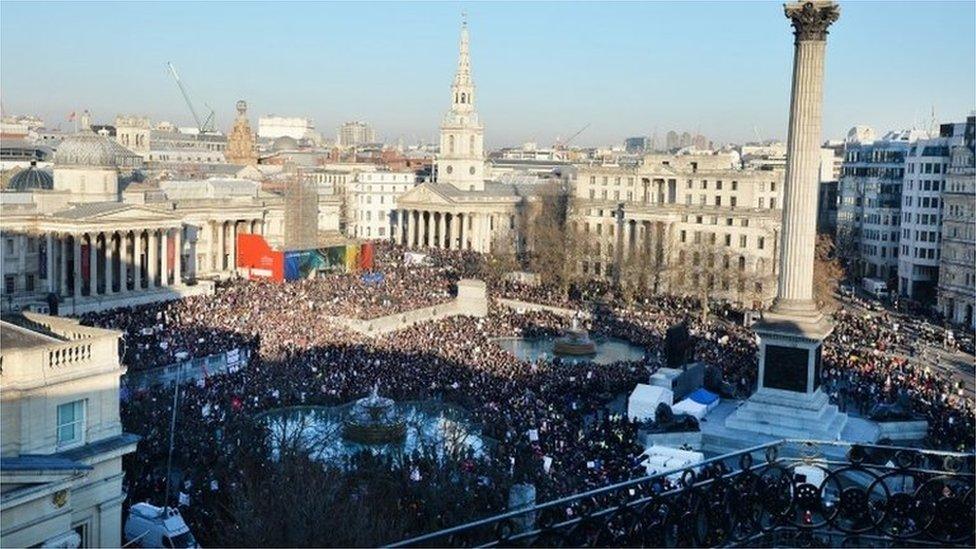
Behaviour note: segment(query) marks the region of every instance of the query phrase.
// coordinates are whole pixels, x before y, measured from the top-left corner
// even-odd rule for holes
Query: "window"
[[[739,247],[744,249],[747,245],[747,236],[745,235],[740,235],[739,242]]]
[[[4,277],[4,290],[7,295],[14,293],[15,289],[15,277],[12,275],[8,275]]]
[[[83,399],[57,406],[57,440],[58,446],[65,446],[77,444],[83,442],[84,428],[84,403]]]
[[[765,240],[764,237],[758,237],[758,241],[757,245],[760,250],[764,249]]]

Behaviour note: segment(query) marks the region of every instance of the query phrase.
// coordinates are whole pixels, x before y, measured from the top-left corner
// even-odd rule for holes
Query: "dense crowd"
[[[296,405],[340,405],[366,395],[375,384],[381,394],[400,400],[438,399],[463,406],[493,445],[482,455],[459,456],[463,474],[449,476],[466,517],[504,510],[508,484],[530,477],[541,501],[642,475],[638,424],[613,412],[609,404],[648,378],[660,362],[665,330],[683,320],[696,340],[696,356],[721,372],[734,397],[745,397],[756,387],[756,344],[753,331],[729,319],[730,309],[719,306],[703,321],[695,298],[653,297],[619,306],[606,285],[595,284],[573,289],[569,296],[530,285],[489,279],[490,294],[592,312],[586,327],[595,334],[625,339],[646,349],[645,360],[604,365],[522,361],[496,344],[495,337],[555,334],[567,326],[566,318],[546,312],[518,312],[491,302],[487,318],[456,317],[425,323],[369,339],[342,329],[332,316],[370,317],[428,305],[450,297],[459,278],[479,275],[479,259],[475,254],[439,251],[430,254],[425,265],[402,265],[399,249],[383,246],[378,249],[380,281],[368,282],[360,275],[334,275],[323,279],[277,284],[234,281],[220,286],[215,295],[90,315],[84,321],[125,330],[125,362],[131,367],[150,367],[242,347],[250,348],[250,363],[239,369],[211,373],[181,390],[174,460],[183,474],[177,491],[197,532],[210,542],[224,540],[212,531],[230,495],[244,483],[238,453],[254,443],[244,426],[259,412]],[[973,448],[973,403],[959,397],[945,377],[917,368],[889,351],[896,346],[911,346],[898,327],[882,319],[857,317],[841,309],[836,315],[837,327],[825,345],[823,384],[834,399],[866,408],[868,404],[894,402],[901,394],[932,424],[929,443],[936,447]],[[121,409],[125,428],[142,436],[138,451],[125,459],[129,501],[161,501],[173,395],[172,388],[159,385],[131,393]],[[436,476],[443,465],[437,456],[420,453],[388,465],[398,471],[402,508],[423,516],[425,502],[412,498],[418,481]],[[356,457],[340,465],[347,469],[370,457]]]
[[[965,396],[959,381],[942,371],[937,371],[911,360],[919,348],[920,339],[929,339],[928,344],[941,344],[940,338],[933,332],[913,330],[910,338],[905,326],[885,313],[857,313],[840,308],[835,314],[835,330],[825,343],[822,376],[825,388],[844,410],[866,416],[879,405],[900,405],[905,402],[910,411],[929,422],[928,444],[934,447],[958,450],[973,450],[976,414],[972,400]]]

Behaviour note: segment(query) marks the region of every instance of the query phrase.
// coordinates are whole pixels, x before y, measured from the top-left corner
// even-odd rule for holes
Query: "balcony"
[[[690,468],[672,470],[529,507],[397,543],[393,547],[621,546],[657,546],[661,547],[772,546],[947,546],[970,547],[974,546],[974,455],[885,446],[798,440],[782,440],[706,460]]]

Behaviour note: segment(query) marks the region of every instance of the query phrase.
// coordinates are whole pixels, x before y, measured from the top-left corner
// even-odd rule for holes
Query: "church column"
[[[73,295],[75,299],[82,298],[82,279],[81,256],[81,242],[83,233],[76,233],[73,235],[74,245],[73,255],[74,279]]]
[[[109,295],[113,294],[114,274],[115,246],[114,239],[114,232],[104,233],[105,253],[105,268],[104,272],[105,284],[105,295]]]
[[[412,248],[419,247],[419,231],[418,226],[421,220],[419,211],[415,210],[411,210],[410,215],[410,242],[408,247]]]
[[[55,292],[55,278],[56,280],[54,269],[54,242],[52,233],[48,231],[45,237],[46,262],[47,284],[48,292],[52,293]]]
[[[491,233],[491,215],[486,213],[481,215],[481,232],[480,236],[481,250],[484,253],[490,253]]]
[[[173,286],[179,286],[182,284],[182,263],[183,241],[182,235],[183,231],[182,223],[174,232],[174,247],[175,251],[174,255],[173,278]]]
[[[456,213],[450,213],[449,232],[445,247],[448,249],[457,249],[459,240],[459,215]]]
[[[447,249],[448,245],[447,232],[447,213],[443,211],[439,213],[439,224],[438,247],[443,249]]]
[[[149,231],[148,240],[148,258],[147,279],[148,281],[147,288],[152,289],[157,286],[158,262],[158,248],[159,244],[158,239],[158,229],[153,229]]]
[[[169,286],[169,259],[168,254],[170,234],[170,229],[160,229],[160,275],[159,284],[161,287],[165,287]]]

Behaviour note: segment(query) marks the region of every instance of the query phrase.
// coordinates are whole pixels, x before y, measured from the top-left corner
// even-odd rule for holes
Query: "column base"
[[[829,403],[827,395],[818,389],[812,393],[800,393],[767,388],[762,388],[735,411],[726,418],[725,424],[727,428],[754,432],[784,438],[796,438],[833,441],[839,440],[848,418],[846,414],[839,412],[837,406]]]

